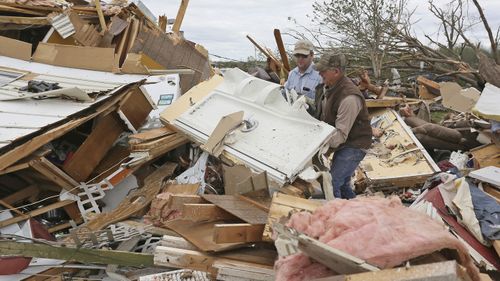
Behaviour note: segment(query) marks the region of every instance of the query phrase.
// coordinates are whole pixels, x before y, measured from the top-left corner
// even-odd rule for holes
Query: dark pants
[[[356,195],[353,191],[350,185],[351,178],[359,164],[362,161],[366,154],[366,152],[360,149],[356,148],[344,147],[339,150],[335,151],[330,172],[332,176],[332,181],[334,192],[335,198],[351,199],[356,197]]]

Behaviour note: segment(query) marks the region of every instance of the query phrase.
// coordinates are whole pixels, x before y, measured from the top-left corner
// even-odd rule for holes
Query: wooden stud
[[[189,5],[189,0],[181,0],[181,3],[176,16],[175,21],[172,28],[172,31],[176,33],[179,33],[183,20],[185,14],[187,9],[188,3]]]
[[[99,20],[101,27],[101,31],[102,33],[107,30],[107,26],[105,20],[103,12],[101,7],[100,0],[94,0],[95,6],[95,8],[97,12]]]

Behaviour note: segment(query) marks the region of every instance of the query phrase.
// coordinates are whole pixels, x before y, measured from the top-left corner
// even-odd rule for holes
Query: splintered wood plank
[[[110,113],[101,118],[91,133],[84,142],[77,150],[71,159],[63,166],[63,170],[69,175],[77,181],[85,181],[111,148],[115,141],[124,130],[122,120],[114,113]]]
[[[0,221],[0,228],[29,219],[29,218],[37,216],[45,213],[51,210],[53,210],[74,203],[74,201],[70,200],[66,200],[58,202],[43,207],[30,212],[23,215],[16,216],[6,220]]]
[[[321,201],[316,201],[288,195],[279,193],[275,193],[273,197],[263,235],[263,240],[268,241],[272,241],[272,224],[279,221],[283,217],[288,217],[292,214],[296,212],[303,211],[307,211],[312,212],[322,205]]]
[[[172,28],[172,31],[178,33],[182,24],[185,13],[186,12],[189,1],[190,0],[181,0],[181,3],[176,16],[175,21]]]
[[[66,190],[71,191],[80,184],[72,178],[67,174],[51,162],[44,157],[40,158],[35,160],[30,161],[30,166],[37,171],[59,186]]]
[[[229,195],[202,195],[203,198],[212,203],[218,206],[228,212],[234,215],[244,221],[251,224],[265,224],[267,221],[267,212],[250,203],[235,196]]]
[[[132,144],[137,144],[142,142],[154,140],[162,137],[176,133],[178,131],[176,131],[170,127],[159,127],[161,128],[157,128],[141,132],[142,133],[133,134],[129,136],[129,144],[134,145]]]
[[[34,257],[77,261],[85,263],[110,264],[114,264],[126,266],[132,266],[143,267],[153,266],[153,255],[149,254],[109,250],[93,249],[77,248],[54,246],[38,243],[26,243],[6,241],[0,241],[0,251],[2,255],[17,256]]]
[[[217,252],[242,247],[246,245],[245,243],[228,243],[218,244],[213,241],[214,229],[216,224],[223,224],[227,221],[203,222],[194,222],[187,220],[173,220],[166,223],[165,227],[172,229],[200,249],[206,252]]]
[[[233,224],[215,224],[214,239],[215,243],[235,243],[240,242],[244,243],[253,242],[257,242],[262,241],[262,235],[264,230],[265,224],[255,225],[244,223],[235,223]]]
[[[189,220],[193,222],[202,222],[226,220],[237,220],[237,218],[224,210],[213,204],[188,204],[183,204],[182,211],[182,215],[183,219]]]
[[[90,221],[83,225],[85,229],[95,230],[99,230],[109,225],[123,220],[131,216],[140,211],[150,204],[151,202],[160,191],[162,187],[163,179],[172,175],[178,164],[168,162],[149,175],[144,181],[144,186],[141,188],[136,190],[130,194],[113,210],[107,213],[102,213],[96,216]]]

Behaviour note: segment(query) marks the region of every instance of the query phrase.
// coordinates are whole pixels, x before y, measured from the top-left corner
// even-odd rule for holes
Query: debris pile
[[[499,270],[500,134],[498,109],[500,89],[490,83],[481,91],[451,82],[440,83],[418,76],[413,98],[405,97],[399,84],[373,85],[366,72],[361,72],[359,88],[364,92],[373,130],[373,143],[352,179],[358,197],[351,200],[335,199],[329,169],[332,157],[328,142],[337,129],[309,115],[307,108],[309,102],[299,95],[284,91],[279,84],[257,78],[235,68],[216,76],[204,47],[185,39],[180,31],[184,0],[171,30],[164,16],[157,19],[142,2],[114,1],[104,2],[68,1],[0,1],[0,232],[0,280],[40,280],[74,278],[97,280],[404,280],[414,279],[487,280]],[[265,53],[276,81],[290,70],[280,33],[276,32],[282,62],[269,50],[249,39]],[[436,123],[434,109],[446,111],[446,116]]]

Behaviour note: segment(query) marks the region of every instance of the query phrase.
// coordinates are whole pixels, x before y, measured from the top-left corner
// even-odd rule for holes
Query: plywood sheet
[[[256,206],[235,196],[229,195],[201,195],[204,199],[214,204],[237,217],[246,222],[252,224],[265,224],[267,221],[267,212],[260,209]]]

